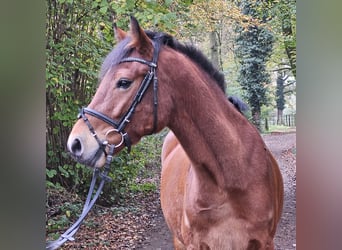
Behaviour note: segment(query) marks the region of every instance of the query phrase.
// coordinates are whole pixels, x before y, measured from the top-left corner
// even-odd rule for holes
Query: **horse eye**
[[[127,79],[120,79],[117,83],[117,87],[120,88],[126,89],[129,88],[132,83],[132,81]]]

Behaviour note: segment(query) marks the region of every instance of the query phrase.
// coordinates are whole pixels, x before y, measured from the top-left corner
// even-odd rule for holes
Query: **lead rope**
[[[102,172],[97,168],[94,169],[91,183],[85,203],[83,208],[82,213],[77,221],[64,233],[56,240],[54,241],[47,242],[46,249],[50,250],[54,250],[58,248],[62,245],[67,241],[73,241],[74,239],[73,237],[78,230],[82,223],[85,218],[95,203],[101,193],[102,190],[105,183],[111,181],[111,179],[108,175],[110,168],[110,164],[114,155],[115,145],[109,145],[109,151],[106,158],[106,162],[104,168]],[[97,179],[100,176],[101,181],[96,192],[94,196],[92,197]]]

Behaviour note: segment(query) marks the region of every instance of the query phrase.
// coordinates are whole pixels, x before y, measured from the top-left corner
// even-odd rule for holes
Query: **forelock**
[[[114,66],[120,63],[120,61],[126,57],[127,57],[131,50],[132,49],[127,48],[127,46],[130,41],[130,37],[126,37],[126,38],[117,44],[111,52],[107,55],[102,64],[99,75],[99,81],[101,81],[106,73],[110,69]]]

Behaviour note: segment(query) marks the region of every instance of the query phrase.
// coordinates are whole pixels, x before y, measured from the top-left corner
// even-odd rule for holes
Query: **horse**
[[[273,239],[281,216],[283,203],[283,183],[281,173],[276,161],[257,130],[236,107],[237,103],[227,98],[224,88],[224,77],[199,50],[193,46],[180,43],[170,35],[143,30],[135,18],[131,16],[129,33],[113,25],[118,43],[105,59],[100,70],[98,88],[89,105],[82,108],[69,136],[67,146],[72,156],[79,162],[94,168],[101,168],[109,158],[126,147],[136,144],[144,136],[159,132],[167,126],[170,130],[163,143],[161,159],[162,163],[160,195],[162,210],[167,224],[172,234],[175,249],[234,249],[274,249]]]

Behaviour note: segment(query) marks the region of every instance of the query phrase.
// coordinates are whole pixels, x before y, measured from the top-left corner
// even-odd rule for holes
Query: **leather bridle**
[[[95,110],[85,107],[81,108],[79,113],[78,118],[82,118],[88,127],[91,133],[98,143],[100,147],[96,154],[100,154],[103,151],[106,157],[106,161],[102,171],[98,168],[94,169],[91,185],[89,189],[86,201],[81,214],[78,220],[64,233],[56,240],[54,241],[47,242],[46,249],[49,250],[55,250],[69,240],[70,241],[74,240],[73,236],[78,230],[81,224],[95,203],[101,192],[105,183],[111,181],[111,179],[108,175],[110,170],[110,165],[116,148],[120,147],[124,143],[127,147],[129,153],[131,146],[131,142],[129,137],[125,130],[126,125],[128,124],[138,104],[139,104],[151,83],[153,80],[153,104],[154,120],[152,133],[156,132],[157,126],[157,114],[158,100],[157,96],[158,86],[158,81],[156,71],[160,47],[160,42],[153,43],[154,51],[152,62],[140,58],[128,57],[123,59],[118,63],[137,62],[148,65],[150,68],[148,72],[145,76],[128,110],[122,118],[118,122]],[[90,115],[103,121],[114,128],[107,131],[106,136],[113,131],[121,134],[122,140],[117,145],[111,144],[106,140],[103,141],[99,139],[95,130],[88,119],[86,115]],[[95,190],[96,183],[98,178],[101,180],[96,191]],[[107,154],[106,150],[107,145],[109,148]]]
[[[90,131],[93,136],[97,141],[100,147],[99,150],[102,150],[107,157],[106,147],[112,145],[106,140],[102,141],[98,138],[95,130],[89,121],[86,115],[90,115],[99,119],[110,125],[113,129],[109,130],[106,135],[112,132],[115,132],[120,134],[122,138],[121,142],[117,145],[114,145],[115,149],[119,147],[124,143],[130,153],[131,145],[131,141],[128,135],[125,131],[126,126],[130,121],[133,114],[137,106],[141,101],[144,95],[153,81],[153,117],[154,115],[153,128],[152,133],[156,132],[157,128],[157,123],[158,117],[157,113],[158,105],[158,91],[157,64],[159,54],[160,46],[160,42],[153,42],[153,46],[154,50],[153,57],[152,61],[147,61],[141,58],[129,57],[123,59],[118,63],[136,62],[144,64],[149,66],[149,70],[142,81],[138,90],[129,108],[119,121],[116,121],[98,111],[92,109],[87,107],[82,107],[78,115],[78,119],[82,118],[88,127]]]

